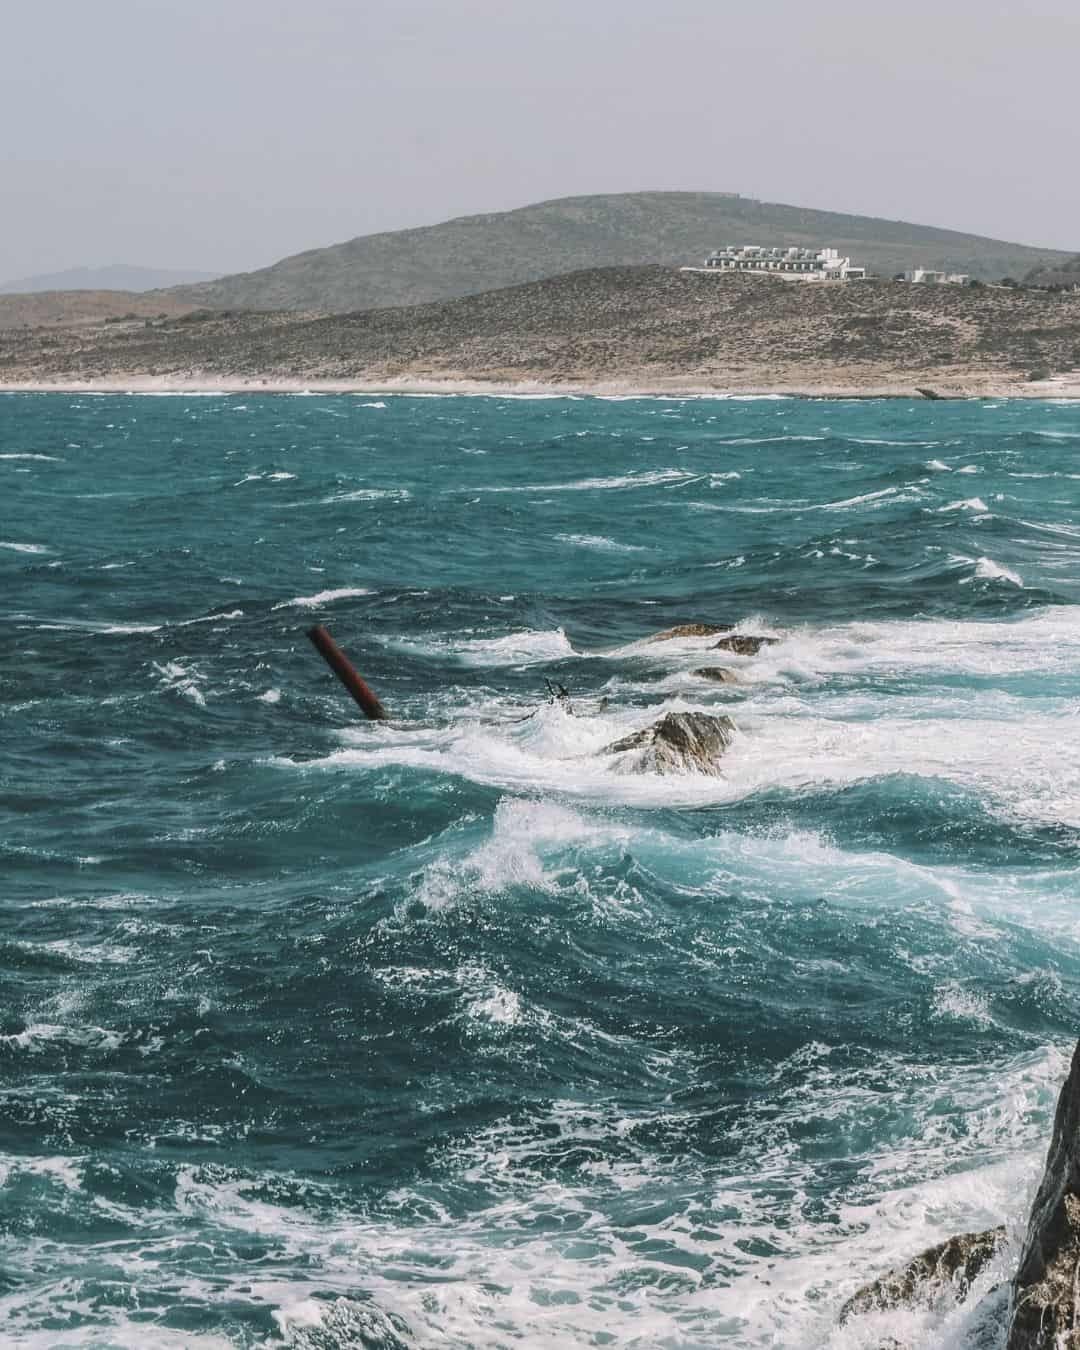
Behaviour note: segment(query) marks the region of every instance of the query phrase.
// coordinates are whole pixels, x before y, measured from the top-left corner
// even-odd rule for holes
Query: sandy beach
[[[339,379],[224,377],[217,375],[117,375],[106,379],[0,382],[0,393],[63,393],[169,395],[192,394],[320,394],[444,396],[645,398],[650,397],[704,398],[764,398],[877,399],[921,397],[920,390],[928,388],[945,399],[1009,399],[1080,400],[1080,374],[1080,370],[1041,381],[1001,380],[1000,373],[977,376],[965,373],[962,379],[926,377],[925,384],[896,376],[856,382],[842,376],[813,382],[763,379],[760,383],[742,380],[714,384],[676,378],[554,382],[542,380],[479,380],[462,373],[437,378],[401,377],[362,379]]]

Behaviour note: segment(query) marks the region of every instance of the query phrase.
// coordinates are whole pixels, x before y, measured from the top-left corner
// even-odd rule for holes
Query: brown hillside
[[[191,301],[166,293],[145,294],[141,293],[104,290],[98,291],[53,291],[0,295],[0,329],[77,325],[124,317],[142,320],[160,316],[171,317],[190,312],[195,306]]]
[[[899,283],[804,284],[744,275],[718,276],[659,267],[595,269],[444,303],[317,318],[286,315],[197,313],[151,326],[102,324],[92,329],[0,334],[0,382],[129,379],[311,380],[472,379],[561,383],[625,382],[638,386],[754,387],[948,383],[955,387],[974,379],[1021,382],[1031,374],[1080,368],[1080,295],[1006,289],[916,286]]]

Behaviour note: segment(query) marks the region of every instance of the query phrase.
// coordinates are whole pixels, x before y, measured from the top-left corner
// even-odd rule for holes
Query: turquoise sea
[[[1080,1020],[1080,406],[1070,404],[239,395],[121,396],[0,396],[0,1344],[33,1347],[786,1347],[965,1346],[972,1314],[950,1305],[834,1327],[837,1309],[861,1282],[946,1235],[1005,1222],[1015,1244],[1044,1158],[1054,1100]],[[728,712],[739,730],[720,777],[619,774],[603,747],[671,709]],[[327,624],[394,715],[366,724],[305,639],[314,622]],[[712,638],[644,643],[655,630],[700,619],[780,638],[755,658],[708,651]],[[720,687],[691,674],[706,663],[736,668],[742,683]],[[1016,1246],[980,1278],[985,1289],[1010,1272]],[[545,679],[566,685],[574,711],[548,701]]]

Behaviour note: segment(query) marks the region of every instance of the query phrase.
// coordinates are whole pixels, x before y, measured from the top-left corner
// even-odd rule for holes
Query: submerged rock
[[[843,1306],[838,1317],[841,1326],[853,1316],[919,1304],[930,1304],[947,1291],[957,1303],[966,1298],[974,1281],[1006,1239],[1004,1226],[984,1231],[958,1235],[921,1253],[905,1266],[890,1272],[859,1289]]]
[[[719,760],[734,738],[735,726],[729,717],[698,713],[670,713],[656,723],[607,746],[601,754],[624,755],[626,759],[617,767],[626,772],[669,774],[693,772],[712,775],[720,774]]]
[[[1036,1194],[1012,1290],[1012,1311],[1006,1350],[1080,1350],[1080,1042],[1074,1052],[1069,1074],[1058,1099],[1052,1137],[1043,1177]]]
[[[779,642],[778,638],[759,635],[738,634],[723,638],[713,645],[712,650],[725,650],[740,655],[754,656],[765,646],[774,645]]]
[[[741,683],[741,679],[735,671],[725,667],[703,667],[692,670],[691,674],[695,677],[719,683],[732,684]]]
[[[720,633],[728,632],[733,628],[733,624],[713,624],[698,622],[678,625],[651,635],[645,640],[650,643],[670,640],[679,638],[713,636]]]

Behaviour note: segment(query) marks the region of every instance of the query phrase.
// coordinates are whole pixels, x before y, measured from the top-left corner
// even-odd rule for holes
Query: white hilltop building
[[[917,284],[946,285],[944,284],[963,285],[969,284],[971,279],[969,274],[951,273],[925,268],[916,268],[905,271],[904,279],[910,283]]]
[[[705,259],[703,267],[682,269],[690,271],[766,273],[786,279],[843,281],[867,279],[867,268],[852,263],[850,257],[842,257],[838,250],[832,248],[812,249],[797,247],[772,247],[753,245],[730,245],[714,251]]]

